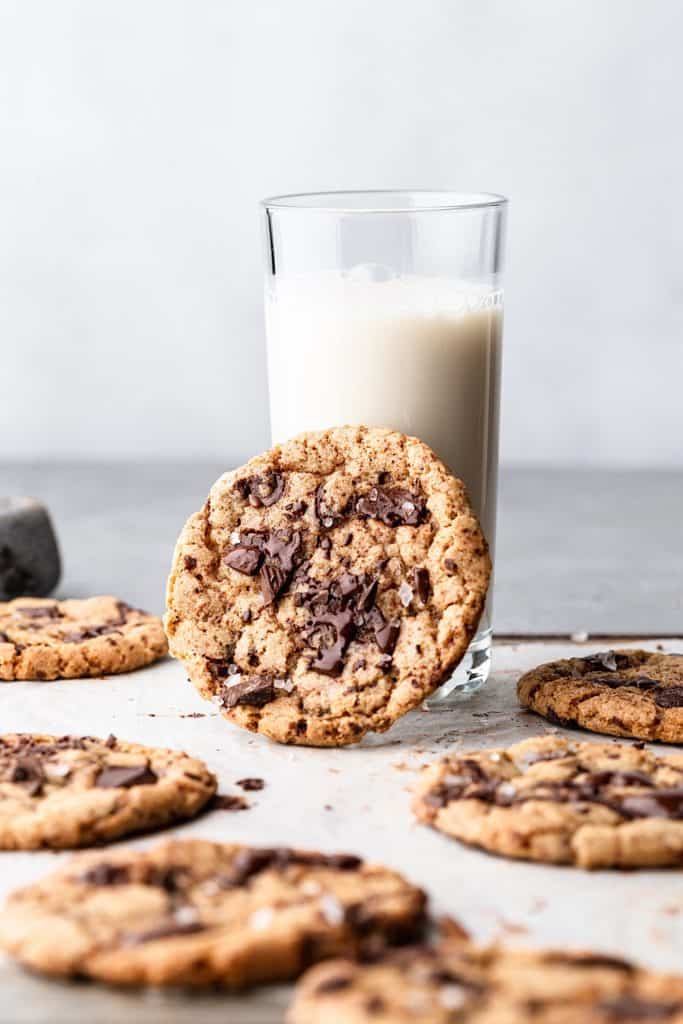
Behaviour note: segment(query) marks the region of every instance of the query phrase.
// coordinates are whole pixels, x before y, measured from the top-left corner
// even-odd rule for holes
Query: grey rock
[[[49,514],[45,506],[35,499],[26,497],[0,497],[0,600],[9,600],[21,596],[46,596],[54,589],[60,578],[61,567],[59,551],[55,534]]]

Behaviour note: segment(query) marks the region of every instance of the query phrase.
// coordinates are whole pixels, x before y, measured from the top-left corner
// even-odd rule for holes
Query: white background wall
[[[411,185],[495,190],[510,195],[503,454],[507,462],[683,465],[683,136],[681,132],[683,5],[675,0],[122,0],[0,0],[0,455],[13,457],[218,455],[230,463],[266,445],[267,431],[257,199],[272,192],[318,188]]]

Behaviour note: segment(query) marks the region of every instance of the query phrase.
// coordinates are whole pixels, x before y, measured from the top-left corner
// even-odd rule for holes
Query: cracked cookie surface
[[[0,604],[0,681],[25,680],[48,680],[102,676],[134,670],[157,660],[167,654],[167,643],[160,618],[133,608],[110,595],[60,601],[36,598],[22,598]]]
[[[554,723],[565,726],[577,726],[603,734],[675,743],[683,743],[683,654],[666,654],[635,650],[602,651],[588,657],[566,659],[544,664],[523,675],[518,682],[518,695],[521,703]]]
[[[310,969],[299,982],[286,1024],[365,1024],[369,1022],[400,1024],[517,1024],[532,1020],[537,1024],[624,1024],[649,1020],[683,1024],[683,978],[641,969],[622,959],[590,952],[517,950],[445,942],[438,945],[389,952],[374,963],[361,964],[339,959]]]
[[[637,746],[602,742],[573,742],[560,737],[536,737],[503,749],[490,749],[451,755],[425,769],[417,785],[413,808],[419,820],[463,842],[507,857],[578,866],[586,869],[683,866],[683,754],[656,755]]]
[[[231,989],[295,977],[309,965],[329,956],[356,954],[391,943],[415,939],[423,926],[425,895],[393,871],[344,854],[323,854],[283,848],[269,849],[191,840],[166,842],[144,851],[124,850],[82,855],[53,875],[10,896],[0,917],[0,943],[10,954],[29,967],[53,975],[90,977],[117,984],[220,986]]]
[[[215,700],[228,720],[282,742],[325,746],[357,742],[369,730],[382,731],[428,696],[451,674],[473,637],[485,600],[490,571],[487,546],[462,485],[424,443],[388,430],[350,427],[303,435],[264,454],[217,480],[203,509],[188,520],[177,545],[168,586],[166,625],[172,655],[182,660],[193,683],[204,697]]]
[[[0,849],[17,850],[72,848],[110,841],[127,834],[161,827],[193,817],[201,810],[216,790],[216,779],[201,761],[180,752],[125,742],[112,736],[105,740],[92,737],[9,734],[0,737]]]

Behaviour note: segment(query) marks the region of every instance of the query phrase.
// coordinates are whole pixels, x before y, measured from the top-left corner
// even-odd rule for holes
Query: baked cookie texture
[[[217,480],[203,509],[188,520],[177,543],[169,582],[165,624],[172,654],[183,662],[199,693],[217,703],[227,719],[284,743],[333,746],[357,742],[368,730],[383,731],[435,690],[453,671],[474,635],[485,599],[491,569],[487,546],[462,485],[423,442],[388,430],[346,426],[301,436],[258,457]]]
[[[336,955],[355,955],[399,941],[413,940],[422,928],[426,896],[396,873],[345,854],[330,855],[289,849],[265,849],[194,840],[167,842],[145,851],[122,850],[80,856],[56,873],[10,897],[0,917],[0,945],[26,966],[51,975],[84,976],[122,985],[195,986],[215,985],[237,990],[256,983],[290,979],[317,960]]]
[[[124,835],[164,826],[193,817],[204,807],[216,790],[216,779],[203,762],[180,752],[149,747],[116,739],[32,734],[0,735],[0,850],[58,849],[79,847],[111,841]]]
[[[523,675],[518,682],[518,695],[521,703],[556,724],[564,726],[577,726],[603,734],[675,743],[683,743],[683,654],[654,653],[641,650],[610,650],[582,658],[573,658],[544,664]]]
[[[612,742],[572,742],[558,736],[535,737],[504,749],[494,749],[451,755],[423,770],[412,806],[418,819],[463,842],[511,858],[572,865],[587,869],[683,866],[683,753],[656,755],[640,747]]]
[[[299,982],[286,1024],[405,1024],[524,1024],[612,1024],[655,1020],[675,1024],[683,1023],[683,978],[644,970],[614,957],[589,952],[521,951],[446,942],[436,946],[392,951],[374,963],[360,964],[345,960],[332,961],[310,969]]]
[[[57,601],[37,598],[22,598],[0,604],[0,681],[23,680],[50,680],[99,676],[130,671],[155,661],[167,654],[167,643],[160,619],[128,605],[112,596],[100,596],[86,599]]]

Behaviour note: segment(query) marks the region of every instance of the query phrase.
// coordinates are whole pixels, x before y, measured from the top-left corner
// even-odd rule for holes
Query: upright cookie
[[[615,957],[588,952],[506,950],[502,947],[480,948],[468,944],[444,943],[437,946],[393,951],[371,964],[358,964],[345,960],[329,962],[311,969],[299,982],[286,1024],[411,1024],[526,1024],[626,1024],[647,1021],[683,1024],[683,978],[644,970]]]
[[[58,601],[34,598],[23,598],[0,604],[0,681],[21,680],[49,680],[99,676],[130,671],[155,661],[167,654],[167,644],[160,619],[134,608],[111,596],[101,596],[87,599]]]
[[[462,841],[508,857],[591,868],[683,866],[683,754],[656,755],[632,745],[592,742],[571,742],[561,737],[532,738],[503,750],[486,750],[450,756],[425,769],[418,786],[413,808],[419,820]]]
[[[88,737],[16,734],[0,736],[0,850],[27,850],[47,847],[55,849],[79,847],[110,841],[130,833],[161,827],[195,816],[215,792],[216,779],[203,762],[179,752],[124,742],[112,736],[105,740]]]
[[[347,427],[304,435],[278,447],[217,480],[203,509],[188,520],[177,545],[168,587],[166,626],[172,654],[181,659],[202,696],[216,701],[226,718],[285,743],[331,746],[357,742],[368,730],[383,731],[447,679],[467,649],[484,605],[490,570],[487,547],[462,485],[424,443],[387,430]]]
[[[56,873],[10,897],[0,917],[0,944],[26,966],[52,975],[85,976],[116,984],[220,986],[230,989],[296,977],[307,965],[332,955],[351,955],[415,937],[423,923],[425,895],[396,873],[382,867],[368,865],[352,855],[328,855],[289,849],[262,849],[197,840],[168,842],[145,851],[126,850],[80,856]]]
[[[573,658],[544,664],[523,675],[518,682],[518,695],[521,703],[556,724],[567,726],[579,726],[592,731],[611,735],[676,743],[683,743],[683,654],[666,654],[635,650],[618,650],[602,652],[582,658]]]

